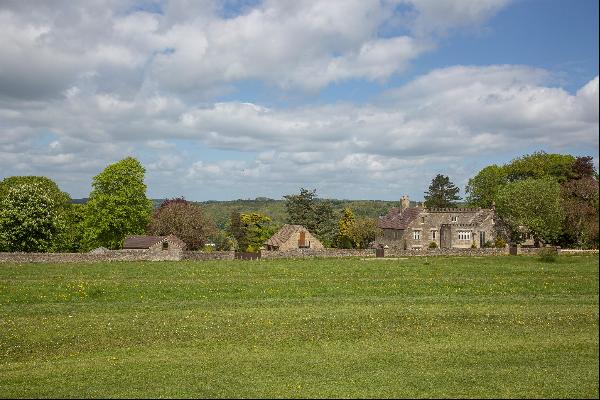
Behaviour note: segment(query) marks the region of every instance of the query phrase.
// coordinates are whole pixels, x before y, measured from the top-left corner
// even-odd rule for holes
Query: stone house
[[[427,249],[433,241],[440,248],[459,248],[484,247],[485,242],[496,240],[495,223],[495,209],[469,208],[427,208],[420,205],[411,208],[408,196],[402,196],[400,208],[392,208],[386,216],[380,217],[378,225],[383,231],[383,235],[375,240],[375,246],[386,246],[398,249]]]
[[[179,260],[186,245],[182,240],[173,235],[166,236],[126,236],[124,243],[124,250],[144,250],[158,258],[166,260],[170,259]]]
[[[284,224],[265,244],[266,250],[278,250],[282,251],[296,249],[310,249],[317,250],[324,249],[322,243],[305,228],[300,225],[296,225]]]

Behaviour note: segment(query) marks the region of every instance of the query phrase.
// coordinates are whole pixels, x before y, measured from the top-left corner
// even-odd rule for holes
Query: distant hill
[[[285,200],[277,200],[262,197],[251,200],[215,201],[196,202],[210,215],[218,226],[223,229],[228,223],[231,213],[235,211],[242,213],[256,212],[264,214],[270,217],[274,223],[279,225],[286,223],[287,215],[285,205]],[[357,217],[366,217],[377,218],[378,216],[387,214],[390,208],[399,206],[399,201],[367,200],[347,200],[329,199],[337,211],[341,211],[348,206]]]

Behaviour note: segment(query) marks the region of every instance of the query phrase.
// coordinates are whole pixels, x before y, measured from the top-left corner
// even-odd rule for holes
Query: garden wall
[[[235,251],[213,251],[209,252],[193,251],[183,251],[181,260],[193,260],[197,261],[216,260],[233,260]]]
[[[234,260],[234,251],[215,251],[211,252],[189,251],[124,250],[104,250],[99,252],[79,253],[12,253],[0,252],[0,262],[27,263],[43,262],[48,263],[91,262],[124,261],[174,261],[183,260],[196,261],[219,260]],[[357,257],[375,257],[375,249],[369,249],[360,250],[354,249],[326,249],[322,250],[306,249],[296,249],[285,251],[262,251],[261,259],[289,259],[323,257],[328,258]],[[439,256],[489,256],[510,255],[508,246],[504,248],[449,249],[406,250],[385,249],[385,257]],[[537,255],[543,248],[528,248],[517,246],[517,254],[530,255]],[[556,247],[557,252],[561,252],[560,247]]]
[[[297,249],[282,251],[261,251],[261,259],[309,258],[320,257],[332,258],[341,257],[374,257],[375,253],[373,249],[366,249],[362,250],[358,249],[332,249],[328,248],[323,250],[305,249]]]

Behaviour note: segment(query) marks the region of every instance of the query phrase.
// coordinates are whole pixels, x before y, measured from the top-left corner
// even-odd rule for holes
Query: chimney
[[[410,201],[408,195],[403,195],[400,202],[401,204],[401,212],[402,212],[408,208],[409,208],[410,204]]]

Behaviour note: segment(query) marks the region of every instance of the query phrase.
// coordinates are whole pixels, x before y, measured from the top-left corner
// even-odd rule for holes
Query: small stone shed
[[[322,243],[305,228],[301,225],[296,225],[286,224],[265,243],[266,250],[278,250],[282,251],[296,249],[301,249],[303,248],[317,250],[324,249]]]
[[[180,252],[184,250],[186,246],[185,242],[173,235],[166,236],[126,236],[124,243],[124,249],[131,249],[148,250],[156,252]]]

